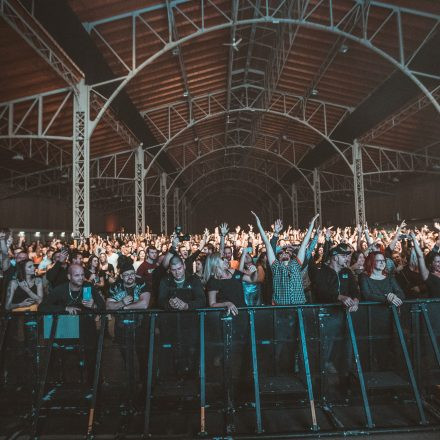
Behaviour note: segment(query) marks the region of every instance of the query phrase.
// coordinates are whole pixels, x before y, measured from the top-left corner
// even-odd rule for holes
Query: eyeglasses
[[[135,272],[130,272],[122,274],[122,277],[125,278],[134,277],[136,275]]]

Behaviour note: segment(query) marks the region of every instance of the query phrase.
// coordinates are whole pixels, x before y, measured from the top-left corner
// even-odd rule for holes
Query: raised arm
[[[226,236],[228,233],[229,232],[228,225],[227,223],[222,223],[220,226],[220,254],[223,258],[224,253],[225,241]]]
[[[180,241],[177,235],[174,235],[172,238],[171,245],[167,253],[164,257],[161,264],[166,270],[168,269],[170,261],[171,261],[172,257],[178,255],[177,250],[177,245],[178,247]]]
[[[255,217],[256,223],[260,233],[262,239],[265,245],[269,266],[273,266],[272,265],[275,260],[275,255],[274,250],[273,250],[269,240],[261,224],[259,217],[252,211],[251,212],[254,217]]]
[[[319,216],[319,213],[313,217],[311,221],[308,229],[299,249],[297,257],[301,263],[304,262],[306,250],[310,240],[312,232],[313,232],[314,224],[316,220]]]
[[[362,244],[361,246],[362,240],[362,236],[363,234],[362,227],[359,223],[357,226],[357,251],[362,252]]]
[[[366,239],[368,246],[372,245],[373,243],[374,242],[369,233],[369,229],[367,223],[365,223],[364,231]]]
[[[423,280],[426,281],[429,276],[429,271],[426,266],[424,255],[421,249],[417,239],[413,231],[412,233],[411,231],[410,236],[414,244],[414,248],[416,253],[419,265],[420,274],[421,274]]]
[[[392,251],[394,250],[401,233],[402,227],[403,229],[406,225],[405,220],[403,220],[401,224],[398,227],[394,236],[389,245],[389,247],[391,250]]]

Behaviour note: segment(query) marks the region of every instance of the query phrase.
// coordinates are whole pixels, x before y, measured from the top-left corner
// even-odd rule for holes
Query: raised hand
[[[278,234],[282,231],[283,227],[283,223],[281,219],[277,219],[274,223],[274,233]]]
[[[440,233],[440,223],[439,222],[435,222],[434,225],[434,226]]]
[[[251,212],[251,213],[255,218],[257,225],[261,226],[261,222],[258,216],[252,211]]]
[[[319,216],[321,214],[317,213],[312,219],[310,222],[311,225],[315,223],[315,222]]]
[[[229,231],[228,226],[228,224],[226,223],[222,223],[220,226],[220,235],[225,236],[227,235]]]

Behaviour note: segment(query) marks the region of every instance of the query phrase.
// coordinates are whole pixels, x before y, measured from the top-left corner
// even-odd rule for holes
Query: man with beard
[[[52,290],[39,306],[39,311],[48,313],[67,312],[71,315],[75,315],[80,311],[103,310],[106,308],[103,300],[93,287],[84,283],[84,270],[82,266],[73,264],[69,266],[67,274],[68,282],[59,285]],[[96,357],[97,335],[94,315],[81,315],[79,318],[79,335],[81,343],[85,348],[87,374],[89,386],[93,383],[93,377]],[[91,290],[91,297],[84,298],[84,287],[89,287]]]
[[[128,394],[128,402],[130,406],[135,393],[134,349],[135,346],[137,355],[139,368],[139,376],[142,381],[143,389],[145,385],[146,376],[147,340],[146,322],[145,315],[137,313],[129,314],[116,314],[115,323],[115,338],[120,346],[122,356],[124,360],[127,374]],[[109,287],[109,296],[106,302],[107,309],[111,311],[123,310],[127,312],[131,310],[136,311],[146,310],[149,306],[151,295],[144,282],[136,283],[136,273],[132,264],[128,259],[122,259],[119,269],[120,279]]]
[[[347,244],[341,243],[329,250],[329,264],[323,264],[319,269],[314,267],[310,274],[312,282],[314,298],[317,303],[341,303],[348,312],[357,312],[359,303],[359,289],[355,278],[348,266],[350,261],[351,251]],[[323,338],[322,343],[322,349],[321,372],[326,373],[336,373],[337,369],[330,359],[338,357],[344,361],[341,366],[340,385],[343,387],[348,385],[348,375],[352,366],[352,353],[349,338],[346,332],[345,313],[341,313],[340,308],[331,307],[327,309],[327,313],[322,313],[321,324]],[[343,338],[343,352],[332,357],[336,337]]]
[[[302,304],[306,302],[302,281],[301,268],[304,260],[315,222],[318,216],[317,214],[311,221],[308,229],[296,257],[292,255],[289,247],[283,249],[278,253],[276,258],[271,244],[263,228],[259,219],[255,213],[252,213],[255,217],[261,236],[266,247],[268,262],[272,270],[273,278],[273,293],[272,302],[276,305],[283,305]],[[280,230],[278,225],[282,228],[281,220],[275,221],[275,233]]]

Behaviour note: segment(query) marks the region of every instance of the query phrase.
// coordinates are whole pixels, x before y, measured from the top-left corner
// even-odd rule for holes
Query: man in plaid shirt
[[[279,252],[276,259],[274,250],[271,242],[277,240],[279,233],[283,227],[281,219],[275,220],[274,229],[274,236],[270,242],[265,232],[257,215],[252,212],[255,217],[260,233],[266,247],[268,262],[271,268],[273,277],[273,294],[272,301],[274,305],[285,305],[304,304],[306,299],[303,287],[301,269],[306,256],[306,252],[318,213],[311,221],[309,227],[296,257],[293,254],[289,246]]]

